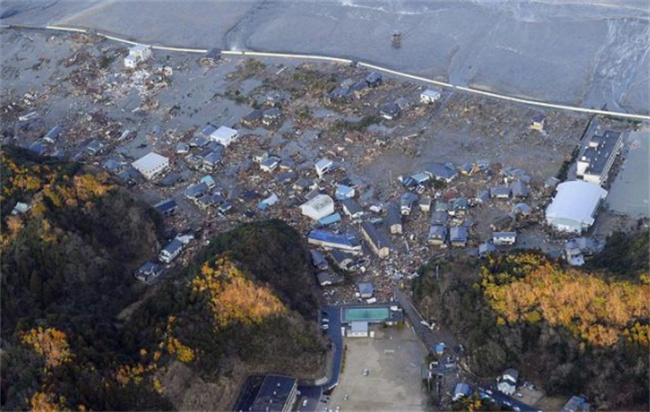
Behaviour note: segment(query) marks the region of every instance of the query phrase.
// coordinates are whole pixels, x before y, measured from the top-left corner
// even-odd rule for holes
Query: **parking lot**
[[[375,327],[375,338],[345,338],[344,343],[347,347],[344,364],[339,384],[331,396],[328,408],[334,411],[339,407],[341,411],[352,410],[402,410],[416,411],[425,410],[426,402],[426,394],[421,390],[420,367],[426,354],[425,349],[410,328],[387,328]],[[368,376],[363,374],[367,368]]]

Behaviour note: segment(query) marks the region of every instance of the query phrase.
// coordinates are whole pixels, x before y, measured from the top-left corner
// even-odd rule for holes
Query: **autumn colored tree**
[[[210,307],[214,315],[215,327],[222,328],[237,323],[248,325],[258,323],[268,317],[280,315],[286,311],[284,304],[276,297],[268,287],[256,284],[247,278],[227,256],[222,256],[212,265],[205,263],[192,282],[192,292],[199,294],[204,293],[208,295]]]
[[[41,327],[22,334],[21,338],[22,342],[29,345],[40,355],[44,357],[46,366],[52,368],[70,361],[72,357],[66,335],[62,332],[53,328],[44,329]]]

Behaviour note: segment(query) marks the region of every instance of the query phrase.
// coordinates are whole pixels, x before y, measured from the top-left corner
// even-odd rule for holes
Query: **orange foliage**
[[[36,412],[49,412],[66,411],[70,410],[64,406],[65,401],[65,397],[59,397],[59,399],[55,399],[56,396],[42,392],[35,392],[31,399],[31,411]]]
[[[212,267],[207,263],[202,266],[200,273],[192,280],[191,286],[194,293],[207,293],[210,299],[209,304],[214,316],[216,328],[226,327],[235,323],[250,324],[256,324],[269,317],[284,313],[286,309],[282,302],[278,299],[268,287],[259,285],[250,280],[226,257],[220,257]]]
[[[544,320],[555,326],[563,326],[592,344],[610,346],[617,342],[629,324],[637,319],[650,319],[650,287],[626,282],[608,282],[598,277],[574,270],[568,270],[546,263],[529,272],[526,276],[501,285],[489,284],[484,291],[493,309],[508,322]],[[636,333],[640,342],[644,340],[644,330],[637,328]]]
[[[53,328],[44,329],[40,327],[37,329],[33,329],[26,333],[22,334],[21,339],[23,342],[33,347],[34,350],[45,358],[46,367],[55,367],[70,361],[72,357],[65,333]]]

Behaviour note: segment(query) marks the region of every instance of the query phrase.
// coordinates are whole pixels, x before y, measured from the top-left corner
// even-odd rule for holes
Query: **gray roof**
[[[358,284],[359,293],[362,295],[372,295],[374,292],[374,287],[372,283],[368,282],[362,282]]]
[[[450,241],[453,242],[460,241],[458,242],[463,242],[467,241],[468,236],[468,232],[466,227],[460,226],[454,226],[450,228]]]
[[[360,213],[363,213],[363,210],[359,204],[353,199],[345,199],[341,201],[341,202],[347,213],[352,216],[356,215]]]
[[[434,163],[436,162],[425,165],[424,171],[428,174],[437,179],[444,180],[450,180],[454,178],[457,173],[450,164]]]
[[[428,239],[436,239],[440,240],[445,241],[445,240],[447,236],[447,228],[443,226],[437,225],[432,225],[429,230]]]
[[[385,247],[389,249],[393,249],[392,243],[385,233],[376,229],[372,224],[368,222],[364,222],[362,225],[362,229],[367,235],[370,239],[370,241],[374,244],[376,248],[380,249]]]
[[[392,203],[388,205],[387,214],[387,222],[389,226],[397,225],[401,225],[402,223],[402,216],[396,204]]]

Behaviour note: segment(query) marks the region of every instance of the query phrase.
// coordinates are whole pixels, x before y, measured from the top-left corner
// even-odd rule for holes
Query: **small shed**
[[[360,297],[364,299],[373,297],[374,292],[374,288],[372,283],[368,282],[362,282],[358,284],[358,286]]]

